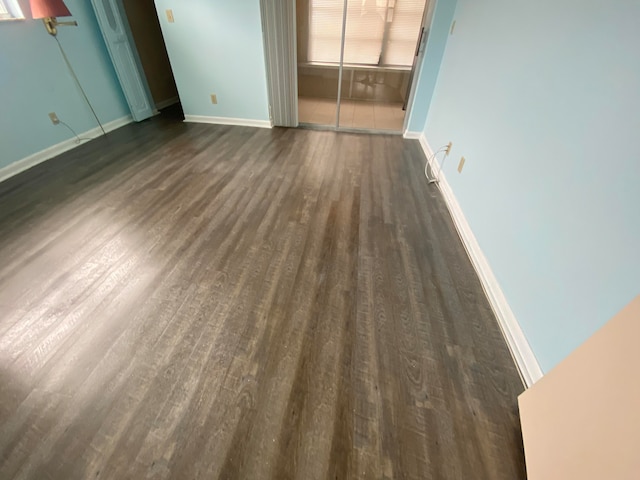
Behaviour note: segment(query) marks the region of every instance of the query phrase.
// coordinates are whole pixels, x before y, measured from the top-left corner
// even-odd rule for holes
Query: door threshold
[[[340,133],[372,134],[379,135],[402,135],[401,131],[388,130],[374,129],[358,128],[348,127],[337,127],[328,125],[324,125],[307,123],[299,123],[298,128],[313,130],[326,131],[334,131]]]

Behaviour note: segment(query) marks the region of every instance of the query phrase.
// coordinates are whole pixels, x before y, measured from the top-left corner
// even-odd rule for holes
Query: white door
[[[121,0],[92,0],[93,7],[109,53],[133,118],[136,121],[141,121],[152,116],[154,112],[154,105],[129,28]]]

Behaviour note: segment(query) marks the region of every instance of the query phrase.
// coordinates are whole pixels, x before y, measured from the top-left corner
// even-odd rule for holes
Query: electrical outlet
[[[213,94],[210,95],[211,101],[212,104],[216,104],[218,103],[217,100],[217,95]]]
[[[58,125],[60,122],[55,112],[52,112],[48,114],[48,115],[53,125]]]
[[[452,142],[449,142],[446,149],[446,155],[448,156],[450,154],[452,147]]]
[[[454,20],[451,25],[450,31],[450,35],[453,35],[456,25],[456,21]]]
[[[464,156],[462,156],[458,165],[458,167],[457,169],[459,173],[462,173],[462,171],[464,167],[466,161]]]
[[[169,23],[174,23],[174,17],[173,13],[171,9],[167,9],[166,12],[167,19]]]

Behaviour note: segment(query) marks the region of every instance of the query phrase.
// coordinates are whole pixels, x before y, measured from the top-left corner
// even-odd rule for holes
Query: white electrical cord
[[[71,131],[76,138],[75,143],[79,144],[83,141],[89,141],[93,139],[89,138],[83,138],[78,136],[78,135],[68,124],[61,120],[58,120],[60,124],[61,124]]]
[[[434,183],[438,183],[440,174],[448,153],[446,153],[439,165],[438,173],[434,174],[433,178],[429,176],[428,170],[432,163],[432,162],[437,160],[437,155],[441,153],[445,152],[449,149],[449,145],[444,145],[446,146],[441,147],[429,156],[425,165],[424,172],[429,184]],[[433,174],[433,168],[431,168]]]

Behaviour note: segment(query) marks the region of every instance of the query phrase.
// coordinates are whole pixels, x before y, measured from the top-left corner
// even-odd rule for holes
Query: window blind
[[[347,2],[344,62],[352,64],[412,66],[412,64],[426,0],[350,0]],[[339,63],[340,57],[344,0],[309,0],[309,9],[310,19],[308,57],[309,62]]]
[[[310,16],[309,29],[309,50],[308,61],[313,62],[339,63],[340,59],[342,28],[343,10],[344,4],[344,0],[309,0],[309,12]]]
[[[347,13],[345,37],[345,47],[344,62],[351,64],[379,65],[381,59],[388,0],[350,0],[347,5]]]
[[[0,0],[0,20],[22,19],[24,17],[21,10],[19,5],[16,0]]]
[[[392,11],[392,21],[389,22],[389,28],[383,63],[386,65],[391,65],[408,66],[412,65],[422,22],[423,11],[425,6],[425,0],[396,0],[394,7],[389,9]]]
[[[0,19],[12,18],[8,11],[2,0],[0,0]]]

